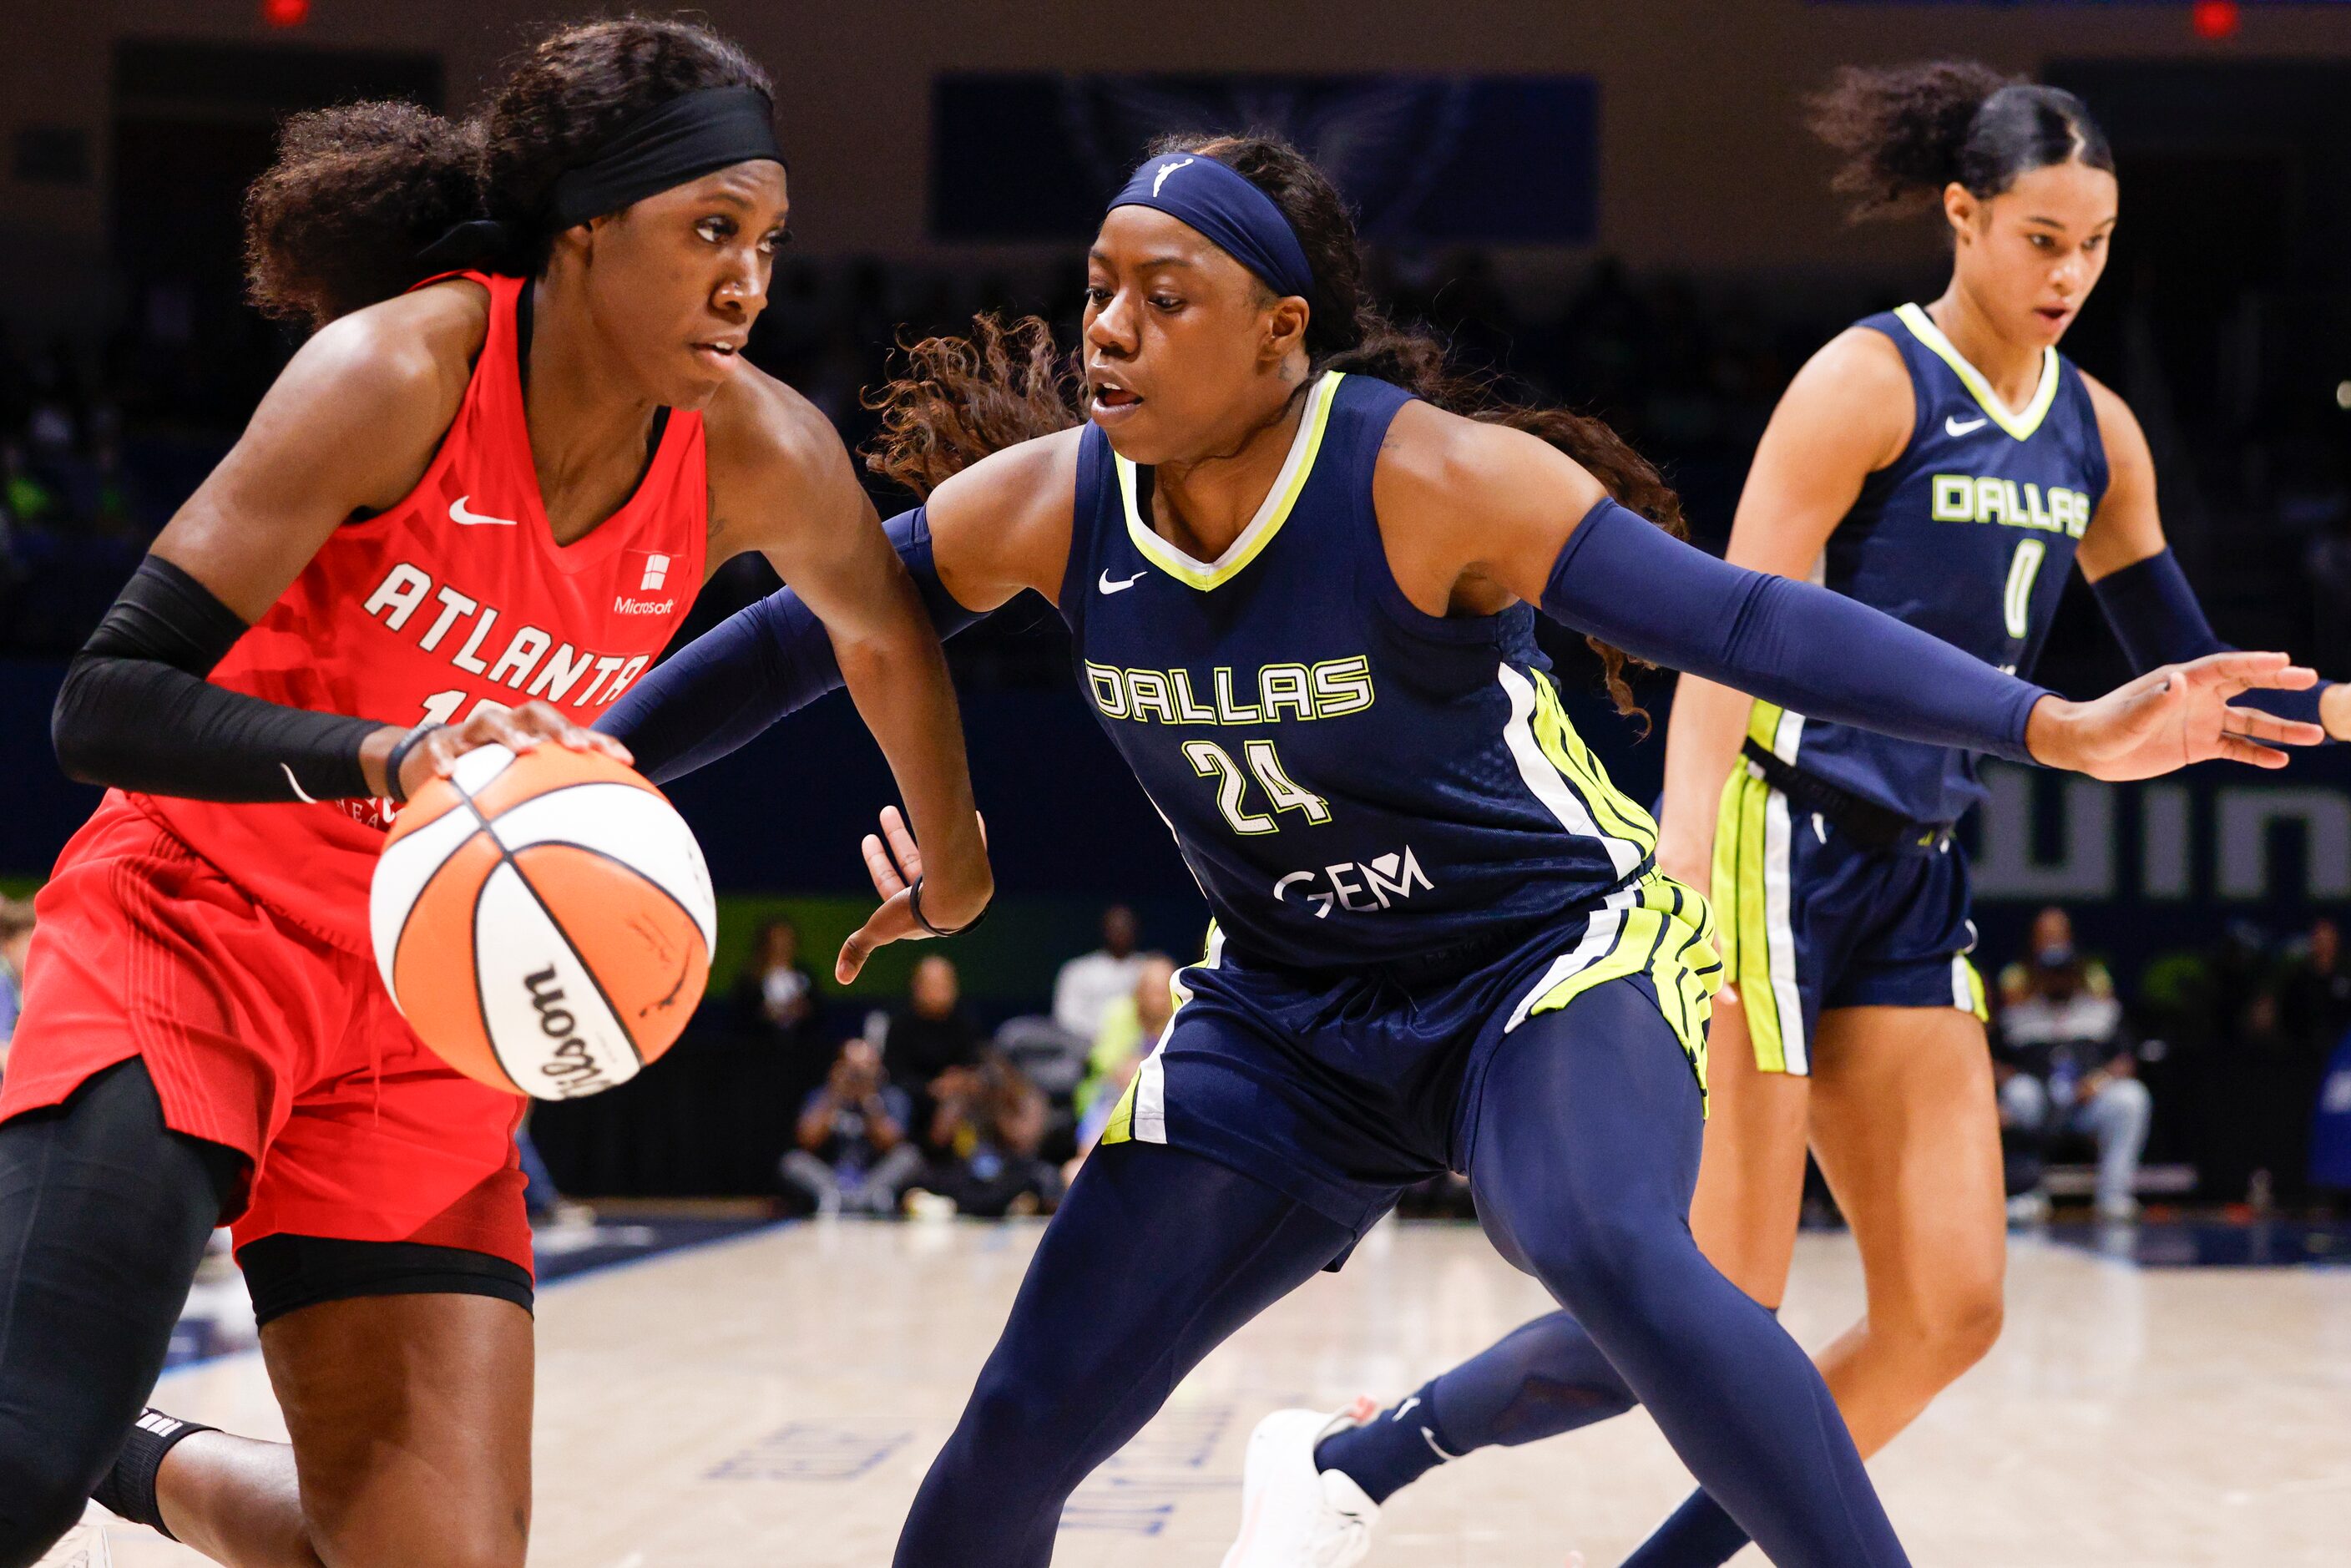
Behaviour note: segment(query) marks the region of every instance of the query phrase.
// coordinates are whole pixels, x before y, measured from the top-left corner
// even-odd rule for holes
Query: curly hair
[[[2110,172],[2116,167],[2109,141],[2081,99],[2062,89],[2012,78],[1974,61],[1938,61],[1890,68],[1844,68],[1808,103],[1810,129],[1844,157],[1832,188],[1854,199],[1849,215],[1855,220],[1907,215],[1933,208],[1946,186],[1957,183],[1981,199],[1999,195],[2024,172],[2069,161]]]
[[[436,269],[417,256],[455,225],[483,217],[500,221],[516,238],[506,253],[489,259],[494,269],[532,277],[544,268],[556,233],[549,214],[555,183],[642,112],[701,88],[749,86],[773,97],[768,76],[737,46],[705,27],[677,20],[629,16],[562,27],[521,52],[486,104],[473,116],[455,120],[402,101],[362,102],[294,115],[281,131],[277,159],[244,198],[248,296],[265,314],[314,326],[402,292]]]
[[[1564,409],[1512,402],[1489,380],[1458,373],[1442,341],[1423,329],[1399,327],[1378,308],[1363,284],[1364,259],[1351,213],[1329,178],[1296,148],[1274,137],[1253,136],[1169,137],[1152,145],[1151,156],[1181,151],[1223,162],[1270,197],[1297,235],[1313,277],[1304,343],[1313,371],[1336,371],[1388,381],[1447,412],[1529,432],[1575,458],[1620,502],[1681,539],[1688,536],[1678,497],[1653,466],[1601,420]],[[935,337],[903,346],[900,373],[865,400],[881,416],[880,430],[866,446],[867,467],[922,496],[958,470],[1003,447],[1084,423],[1075,358],[1060,352],[1049,324],[1033,316],[1010,322],[982,316],[968,337]],[[1586,639],[1602,662],[1605,686],[1620,713],[1645,717],[1624,674],[1632,657],[1596,638]]]

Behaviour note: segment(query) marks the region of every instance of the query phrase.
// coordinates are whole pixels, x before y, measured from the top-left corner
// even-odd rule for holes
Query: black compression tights
[[[1612,981],[1522,1025],[1497,1052],[1480,1092],[1483,1116],[1468,1174],[1489,1236],[1573,1312],[1700,1481],[1782,1568],[1898,1568],[1907,1563],[1820,1375],[1775,1321],[1705,1261],[1686,1226],[1701,1131],[1698,1092],[1682,1052],[1650,999],[1629,981]],[[1050,1227],[961,1421],[924,1481],[898,1547],[896,1568],[1044,1568],[1064,1500],[1085,1475],[1141,1428],[1187,1370],[1230,1333],[1314,1273],[1346,1240],[1340,1228],[1253,1179],[1166,1146],[1126,1145],[1097,1152]]]
[[[151,1393],[208,1238],[243,1176],[244,1159],[236,1151],[169,1132],[144,1065],[134,1058],[91,1078],[64,1107],[25,1113],[0,1126],[0,1568],[28,1568],[77,1521]]]

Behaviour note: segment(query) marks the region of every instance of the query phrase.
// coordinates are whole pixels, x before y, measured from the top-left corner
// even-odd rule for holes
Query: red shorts
[[[243,1152],[252,1169],[234,1234],[238,1248],[275,1234],[423,1244],[486,1253],[530,1270],[533,1256],[514,1135],[528,1103],[449,1070],[417,1040],[389,1000],[371,959],[333,946],[251,897],[120,793],[112,792],[67,847],[36,904],[37,924],[26,966],[25,998],[0,1092],[0,1120],[65,1102],[89,1076],[134,1055],[143,1060],[171,1129]]]

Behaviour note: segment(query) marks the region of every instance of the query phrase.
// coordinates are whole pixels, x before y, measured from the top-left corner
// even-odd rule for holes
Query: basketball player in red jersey
[[[392,1011],[368,954],[367,880],[391,812],[459,752],[490,743],[618,747],[585,728],[653,659],[716,562],[758,549],[818,610],[909,806],[931,874],[926,887],[885,905],[842,952],[844,977],[878,943],[968,924],[990,894],[952,694],[934,633],[831,425],[801,399],[742,362],[789,205],[766,75],[726,41],[684,24],[632,19],[563,29],[528,52],[478,120],[458,127],[404,105],[363,105],[298,118],[247,204],[256,296],[265,306],[330,322],[297,353],[235,449],[175,517],[67,678],[55,732],[68,770],[112,788],[46,887],[0,1117],[0,1568],[30,1564],[78,1519],[88,1496],[240,1568],[514,1568],[524,1561],[530,1496],[531,1253],[512,1137],[523,1103],[442,1067]],[[141,1414],[207,1235],[233,1220],[290,1448]]]

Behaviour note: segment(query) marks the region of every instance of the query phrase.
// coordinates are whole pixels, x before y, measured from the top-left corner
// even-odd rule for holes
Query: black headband
[[[766,94],[754,87],[701,89],[669,99],[622,128],[597,153],[594,161],[563,173],[554,186],[551,215],[556,228],[569,227],[613,212],[718,169],[750,161],[785,162],[774,134],[772,104]]]
[[[772,104],[767,94],[755,87],[699,89],[662,102],[622,127],[587,163],[566,172],[555,183],[549,204],[550,226],[559,231],[613,212],[715,171],[748,161],[785,162],[774,134]],[[455,268],[502,256],[521,239],[516,225],[491,220],[475,220],[456,225],[418,255],[423,264]]]

